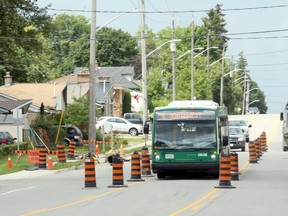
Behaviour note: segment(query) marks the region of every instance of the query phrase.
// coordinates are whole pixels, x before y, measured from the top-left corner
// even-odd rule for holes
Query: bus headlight
[[[155,158],[156,161],[159,161],[160,159],[160,155],[156,155]]]
[[[211,157],[212,160],[216,160],[216,155],[214,154],[212,154]]]

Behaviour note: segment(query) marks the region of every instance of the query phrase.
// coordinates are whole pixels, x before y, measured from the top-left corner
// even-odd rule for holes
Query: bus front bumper
[[[185,171],[211,171],[211,170],[215,171],[219,171],[219,162],[200,162],[202,163],[197,162],[193,163],[189,162],[185,163],[186,162],[176,163],[170,163],[172,162],[167,163],[163,162],[164,163],[152,163],[152,169],[154,173],[157,173],[158,171],[162,172],[166,172]]]

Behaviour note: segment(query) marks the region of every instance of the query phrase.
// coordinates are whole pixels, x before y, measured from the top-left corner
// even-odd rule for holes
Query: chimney
[[[78,83],[84,83],[89,82],[90,78],[89,70],[87,69],[84,70],[77,74],[77,79]]]
[[[4,76],[5,87],[8,87],[12,85],[12,76],[10,76],[10,72],[6,72],[6,76]]]

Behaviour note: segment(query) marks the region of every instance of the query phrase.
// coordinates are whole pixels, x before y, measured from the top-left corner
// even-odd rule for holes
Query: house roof
[[[33,100],[33,104],[38,106],[40,107],[42,102],[43,102],[45,106],[55,106],[55,97],[59,95],[63,90],[66,86],[66,84],[62,83],[54,83],[56,84],[50,83],[16,83],[18,84],[13,84],[10,86],[1,86],[0,89],[0,95],[6,96],[10,98],[21,100],[29,98]]]
[[[136,84],[133,81],[134,73],[135,75],[134,67],[124,67],[120,66],[122,67],[101,67],[98,71],[99,76],[111,77],[112,81],[118,86],[130,89],[139,89],[140,87]],[[128,79],[128,77],[131,77],[131,80]]]
[[[26,108],[25,112],[27,111],[29,107],[32,102],[32,100],[18,100],[14,101],[0,101],[0,113],[4,114],[9,113],[11,113],[12,110],[18,108]]]

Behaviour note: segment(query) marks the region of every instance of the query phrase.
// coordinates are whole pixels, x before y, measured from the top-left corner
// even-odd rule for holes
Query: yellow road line
[[[216,188],[214,189],[207,194],[201,198],[199,199],[195,202],[183,208],[178,210],[178,211],[171,213],[170,216],[174,216],[178,215],[183,212],[188,210],[191,209],[195,208],[199,204],[203,201],[212,196],[220,189]]]
[[[113,189],[107,192],[99,194],[94,196],[90,196],[84,197],[79,200],[72,202],[57,206],[49,208],[44,208],[31,211],[24,214],[21,215],[23,216],[28,216],[37,214],[45,212],[53,211],[54,210],[63,208],[75,205],[88,201],[99,198],[109,195],[123,189],[124,188],[113,188]],[[136,182],[129,184],[129,186],[132,186],[139,183],[140,182]]]

